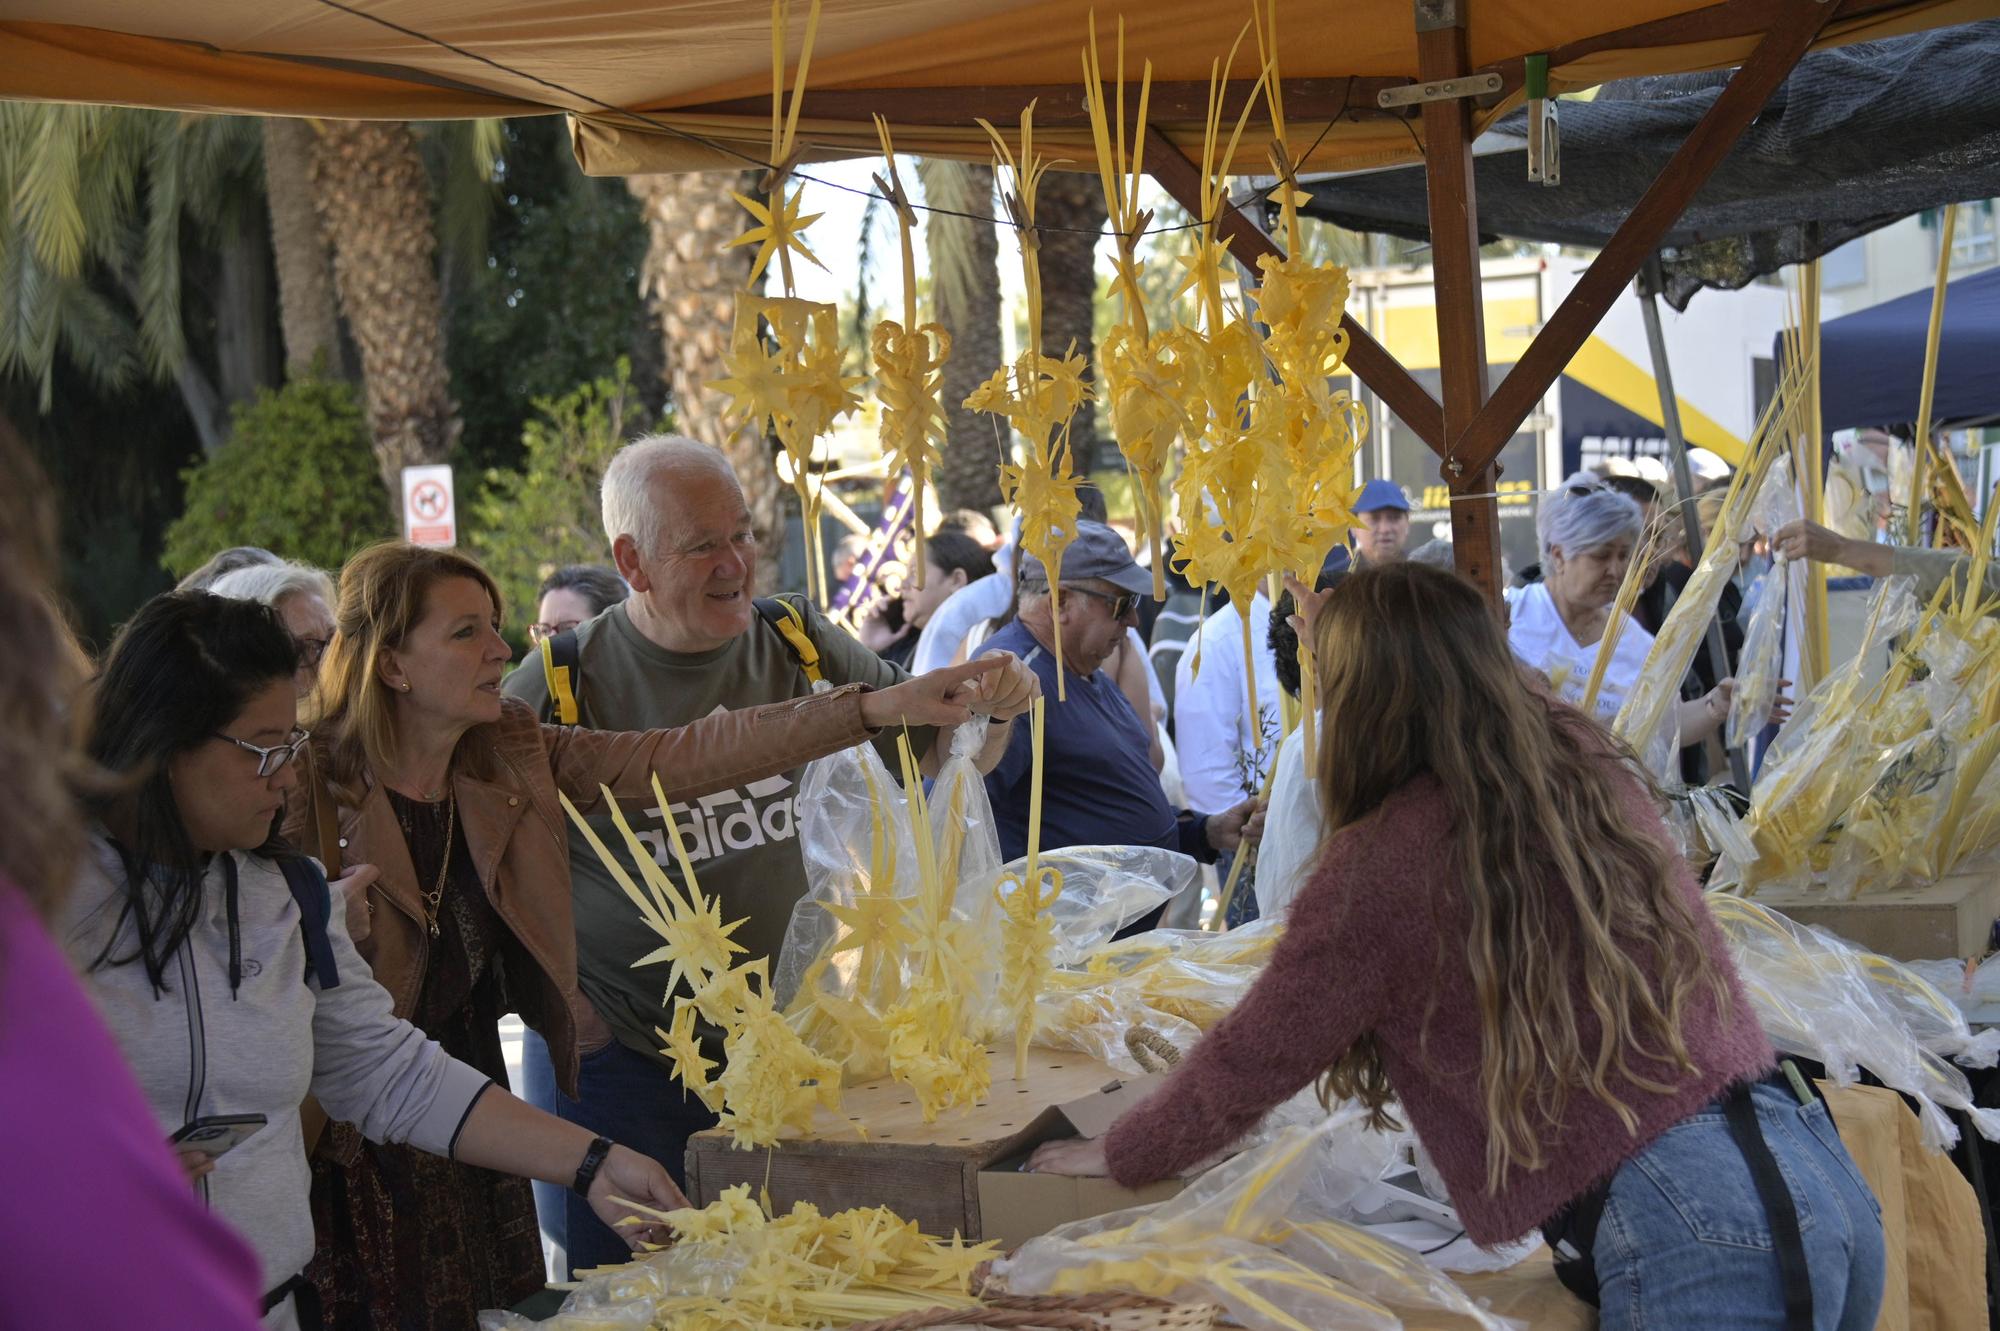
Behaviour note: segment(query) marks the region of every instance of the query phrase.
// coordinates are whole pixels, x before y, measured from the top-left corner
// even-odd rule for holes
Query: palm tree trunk
[[[288,377],[305,374],[323,354],[323,372],[335,376],[341,371],[338,307],[335,296],[331,250],[314,205],[311,166],[317,132],[309,121],[271,116],[262,122],[263,153],[273,253],[278,280],[280,314]]]
[[[784,489],[776,473],[772,445],[764,435],[726,420],[727,397],[705,386],[728,376],[724,363],[733,324],[735,297],[748,281],[755,247],[723,248],[746,229],[746,217],[730,197],[731,189],[754,197],[760,174],[748,171],[732,177],[715,174],[652,175],[628,177],[626,186],[641,204],[650,235],[640,286],[657,320],[664,353],[664,373],[681,434],[718,448],[728,458],[741,485],[761,547],[760,560],[770,574],[779,568],[785,535]]]
[[[1045,177],[1038,192],[1036,221],[1042,226],[1040,258],[1043,288],[1042,342],[1045,355],[1081,354],[1095,381],[1094,313],[1097,290],[1096,245],[1108,218],[1098,177],[1083,172],[1054,170]],[[1079,408],[1069,427],[1070,471],[1086,476],[1095,468],[1100,447],[1094,404],[1086,402]]]
[[[1004,424],[988,414],[967,410],[963,401],[1000,365],[1003,355],[997,235],[993,224],[930,211],[924,223],[936,320],[952,334],[953,352],[943,371],[941,394],[946,410],[947,434],[937,481],[942,508],[993,508],[1000,503],[999,466],[1011,456],[1011,439]],[[918,168],[927,205],[962,212],[991,216],[995,182],[990,167],[923,158]]]
[[[364,392],[378,464],[393,507],[400,514],[400,470],[407,465],[446,462],[463,426],[449,392],[443,309],[435,267],[436,239],[430,183],[410,125],[402,122],[327,121],[313,146],[312,171],[315,204],[333,251],[335,288],[361,356]]]
[[[228,406],[248,400],[261,388],[277,386],[282,380],[277,352],[278,329],[272,325],[272,257],[265,212],[253,199],[225,212],[217,257],[218,273],[214,290],[215,350],[220,388]]]

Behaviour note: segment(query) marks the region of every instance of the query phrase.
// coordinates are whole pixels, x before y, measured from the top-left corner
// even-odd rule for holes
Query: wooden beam
[[[1784,80],[1832,16],[1838,5],[1810,0],[1786,0],[1781,15],[1658,176],[1464,432],[1453,434],[1453,451],[1468,472],[1482,469],[1492,461],[1554,382],[1687,205]]]
[[[967,126],[976,116],[996,123],[1013,122],[1031,101],[1036,104],[1035,123],[1043,127],[1088,127],[1081,83],[1049,85],[983,85],[964,87],[914,87],[859,90],[837,88],[807,89],[801,114],[805,118],[866,122],[875,111],[890,117],[892,124]],[[1288,119],[1299,126],[1343,118],[1400,118],[1377,107],[1377,94],[1384,89],[1407,86],[1411,80],[1398,77],[1286,77],[1283,88]],[[1148,120],[1155,124],[1205,124],[1209,94],[1207,81],[1155,81],[1151,86]],[[768,117],[771,104],[767,95],[668,108],[672,114]],[[1251,80],[1232,80],[1225,95],[1230,105],[1242,105],[1256,84]]]
[[[1433,243],[1433,279],[1446,446],[1441,472],[1449,488],[1455,565],[1497,605],[1501,591],[1496,469],[1490,459],[1478,466],[1464,466],[1457,460],[1458,444],[1486,401],[1487,364],[1472,148],[1474,107],[1465,99],[1426,102],[1422,109],[1429,219]],[[1469,72],[1464,0],[1417,0],[1419,69],[1424,80],[1452,79]]]
[[[1444,416],[1438,400],[1350,315],[1343,313],[1342,327],[1350,337],[1345,366],[1380,397],[1389,408],[1441,456],[1444,451]],[[1145,146],[1145,163],[1148,173],[1194,217],[1201,216],[1200,168],[1164,136],[1148,133]],[[1282,260],[1284,252],[1273,239],[1232,205],[1226,204],[1218,229],[1231,241],[1231,254],[1253,265],[1259,256],[1270,255]],[[1286,86],[1286,107],[1292,105],[1289,81]]]
[[[1617,31],[1595,34],[1550,52],[1551,69],[1605,50],[1634,50],[1694,44],[1759,35],[1777,27],[1791,9],[1792,0],[1728,0]],[[1829,21],[1849,19],[1911,7],[1911,0],[1828,0],[1822,7],[1831,12]]]

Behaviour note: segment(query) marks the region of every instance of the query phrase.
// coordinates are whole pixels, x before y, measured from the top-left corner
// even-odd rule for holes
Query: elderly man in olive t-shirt
[[[577,628],[580,724],[626,731],[682,725],[710,714],[803,696],[812,690],[798,652],[753,606],[757,550],[748,510],[735,475],[719,451],[683,438],[652,436],[617,453],[603,481],[604,521],[615,561],[633,596]],[[546,1080],[545,1053],[530,1040],[527,1079],[556,1113],[661,1161],[681,1180],[687,1137],[715,1121],[701,1103],[673,1082],[653,1028],[665,1025],[664,968],[631,965],[658,945],[585,839],[571,828],[571,862],[580,990],[616,1035],[610,1046],[582,1053],[577,1101],[561,1096]],[[776,953],[795,905],[807,890],[794,805],[801,769],[662,808],[635,806],[624,810],[636,834],[671,878],[680,880],[663,823],[669,813],[679,826],[702,891],[718,898],[724,921],[745,920],[733,937],[752,958]],[[577,1269],[628,1258],[626,1245],[582,1206],[550,1187],[537,1196],[543,1228]],[[907,677],[807,606],[800,607],[826,681],[886,687]],[[1006,749],[1012,715],[1027,707],[1033,676],[1016,662],[986,684],[995,719],[979,766],[986,771]],[[505,691],[544,709],[548,704],[545,676],[533,658],[506,680]],[[608,846],[623,845],[609,817],[589,820]],[[920,754],[929,750],[933,732],[911,731]],[[894,734],[877,740],[894,765]],[[560,1218],[550,1213],[557,1198],[565,1204]]]

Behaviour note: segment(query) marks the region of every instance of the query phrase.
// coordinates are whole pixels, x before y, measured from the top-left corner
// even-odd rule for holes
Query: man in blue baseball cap
[[[1321,579],[1337,578],[1353,567],[1394,562],[1405,557],[1410,527],[1410,504],[1402,488],[1387,478],[1375,478],[1366,483],[1354,507],[1356,523],[1350,530],[1354,548],[1336,547],[1323,564]]]

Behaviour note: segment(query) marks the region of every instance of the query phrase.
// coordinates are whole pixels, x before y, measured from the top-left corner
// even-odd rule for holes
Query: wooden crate
[[[1847,901],[1830,900],[1822,890],[1765,890],[1754,899],[1803,924],[1822,928],[1865,948],[1899,960],[1929,960],[1984,956],[1994,920],[2000,917],[2000,873],[1958,874],[1933,884],[1885,892],[1868,893]]]
[[[910,1088],[887,1080],[845,1088],[841,1115],[820,1111],[809,1134],[789,1134],[774,1150],[735,1150],[726,1132],[714,1129],[691,1138],[687,1156],[687,1194],[696,1205],[708,1205],[727,1187],[748,1182],[754,1194],[768,1184],[773,1208],[782,1211],[801,1199],[828,1211],[884,1204],[933,1235],[963,1234],[968,1240],[984,1236],[979,1203],[980,1169],[1026,1151],[1037,1134],[1048,1135],[1049,1110],[1096,1093],[1121,1075],[1083,1054],[1031,1049],[1027,1078],[1015,1081],[1012,1051],[989,1051],[993,1078],[988,1095],[970,1110],[945,1110],[934,1124],[925,1124]],[[856,1124],[867,1125],[866,1139],[857,1132]]]

